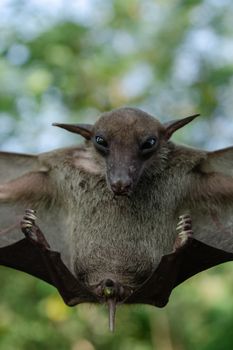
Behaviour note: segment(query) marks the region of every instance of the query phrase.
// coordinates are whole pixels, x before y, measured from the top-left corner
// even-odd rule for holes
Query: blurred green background
[[[201,117],[176,135],[174,140],[194,146],[215,149],[233,144],[233,119],[231,114],[233,109],[233,4],[231,0],[182,1],[174,0],[126,0],[0,0],[0,148],[4,150],[29,153],[47,151],[51,149],[77,143],[78,137],[50,126],[52,122],[93,122],[101,112],[125,105],[139,107],[165,121],[201,112]],[[55,289],[25,274],[0,267],[1,284],[0,307],[0,350],[51,350],[56,349],[85,350],[104,349],[143,350],[224,350],[233,348],[233,301],[232,264],[228,263],[196,276],[174,291],[168,306],[162,310],[147,306],[121,306],[117,313],[117,325],[115,334],[110,334],[107,327],[107,309],[103,306],[81,305],[72,309],[65,306]]]

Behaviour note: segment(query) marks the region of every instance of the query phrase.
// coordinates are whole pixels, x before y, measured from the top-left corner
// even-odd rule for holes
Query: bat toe
[[[178,234],[175,241],[174,246],[174,251],[184,246],[188,243],[189,239],[193,237],[192,224],[192,220],[190,215],[188,214],[184,214],[179,217],[179,220],[176,229],[177,232],[178,230]]]

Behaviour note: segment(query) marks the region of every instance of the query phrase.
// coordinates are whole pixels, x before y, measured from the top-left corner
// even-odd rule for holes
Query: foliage
[[[2,149],[27,152],[43,151],[77,141],[75,137],[67,136],[61,131],[49,128],[52,121],[93,121],[100,112],[124,105],[137,106],[165,120],[200,112],[203,118],[188,128],[186,134],[176,136],[180,140],[199,147],[217,148],[232,143],[232,125],[231,120],[233,82],[232,47],[232,18],[233,6],[230,0],[223,0],[220,5],[217,0],[193,1],[114,0],[70,1],[69,5],[61,0],[53,1],[53,5],[43,1],[5,0],[1,9],[2,13],[0,47],[0,108],[0,145]],[[104,307],[83,305],[70,309],[63,305],[55,290],[45,284],[21,273],[1,268],[0,335],[0,350],[30,350],[51,349],[91,350],[95,349],[178,350],[225,350],[233,347],[233,337],[230,327],[233,322],[232,281],[229,263],[193,278],[175,290],[167,307],[161,310],[147,306],[121,307],[118,312],[116,333],[112,335],[107,332],[107,315]]]

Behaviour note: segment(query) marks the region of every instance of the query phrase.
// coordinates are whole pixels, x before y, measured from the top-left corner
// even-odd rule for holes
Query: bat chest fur
[[[112,278],[121,283],[136,286],[145,280],[157,266],[163,254],[171,252],[175,237],[175,228],[176,222],[173,220],[174,204],[167,205],[166,195],[158,192],[154,195],[152,189],[142,191],[139,186],[138,190],[129,197],[118,197],[114,198],[112,193],[107,189],[105,181],[100,181],[96,183],[87,183],[83,180],[80,180],[79,185],[83,189],[78,191],[78,196],[73,196],[73,200],[69,202],[70,206],[69,212],[71,217],[72,226],[71,233],[72,237],[71,242],[71,264],[77,277],[90,285],[95,284],[106,278]]]

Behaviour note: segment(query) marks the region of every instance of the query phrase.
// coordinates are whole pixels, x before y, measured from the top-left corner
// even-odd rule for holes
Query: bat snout
[[[125,178],[118,178],[112,179],[112,181],[110,183],[111,189],[115,195],[126,195],[130,193],[132,189],[133,182],[132,181],[129,177]]]

